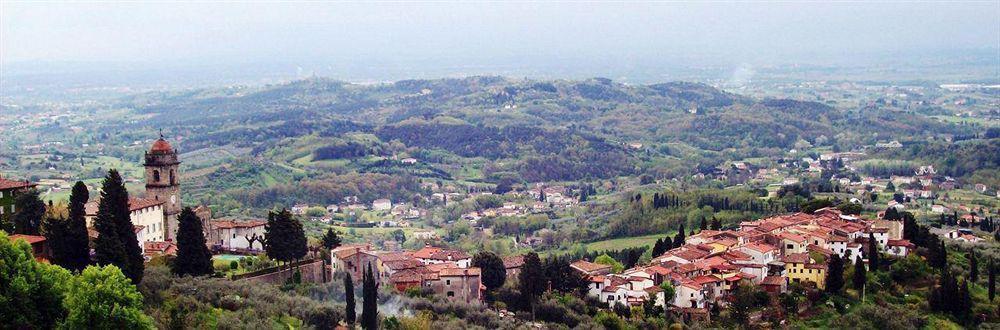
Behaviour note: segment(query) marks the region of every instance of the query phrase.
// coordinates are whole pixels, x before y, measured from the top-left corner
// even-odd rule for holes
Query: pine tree
[[[293,261],[300,259],[306,255],[307,251],[307,242],[302,225],[298,220],[294,219],[290,212],[286,208],[280,211],[274,212],[269,212],[267,224],[265,226],[265,249],[268,257],[287,263]]]
[[[101,199],[98,206],[98,211],[94,221],[94,225],[99,234],[95,242],[95,252],[98,264],[105,265],[111,264],[120,268],[126,276],[130,278],[134,284],[141,283],[144,267],[144,261],[130,216],[129,197],[122,178],[117,170],[111,169],[105,178],[102,185]]]
[[[82,271],[90,262],[90,249],[89,234],[87,229],[85,204],[89,201],[89,192],[85,184],[78,180],[73,187],[69,198],[68,213],[69,217],[65,226],[66,232],[63,236],[66,241],[64,245],[66,249],[65,262],[62,266],[75,272]]]
[[[968,254],[969,264],[969,281],[973,282],[973,283],[977,282],[978,278],[978,263],[975,252],[971,250]]]
[[[374,277],[372,266],[369,262],[365,271],[364,270],[363,285],[363,300],[361,320],[361,328],[368,330],[374,330],[378,329],[379,318],[377,308],[377,288]]]
[[[190,207],[185,207],[179,215],[178,219],[177,244],[177,255],[172,265],[172,272],[180,276],[187,275],[197,276],[213,274],[212,253],[208,250],[203,232],[202,220],[193,211]]]
[[[350,325],[354,325],[356,318],[356,313],[355,309],[356,307],[354,286],[352,278],[350,273],[345,273],[344,284],[344,288],[346,296],[345,303],[346,301],[345,312],[345,321]]]
[[[868,257],[869,261],[869,268],[873,271],[877,271],[880,266],[880,251],[879,246],[877,242],[874,237],[873,233],[870,233],[869,238],[869,247],[868,245],[869,255]]]
[[[859,291],[862,290],[867,280],[867,271],[863,259],[859,256],[856,260],[854,264],[854,273],[852,279],[852,285],[854,289]]]
[[[326,249],[330,250],[340,246],[342,242],[337,231],[333,230],[334,229],[329,227],[327,231],[322,238],[322,244]]]
[[[826,292],[834,294],[840,292],[840,291],[844,284],[843,272],[844,272],[843,266],[843,261],[838,254],[832,254],[829,261],[825,288]]]
[[[39,235],[43,218],[46,212],[46,206],[39,196],[39,191],[35,189],[31,189],[18,193],[15,197],[14,203],[15,211],[12,217],[15,234],[32,235]]]

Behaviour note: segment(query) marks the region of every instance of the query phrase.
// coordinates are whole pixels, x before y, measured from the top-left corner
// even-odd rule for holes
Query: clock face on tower
[[[171,204],[176,204],[176,195],[171,195],[170,200]]]

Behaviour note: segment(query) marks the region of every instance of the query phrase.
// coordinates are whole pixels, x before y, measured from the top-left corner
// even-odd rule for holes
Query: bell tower
[[[166,240],[175,241],[178,221],[177,217],[183,207],[180,196],[179,169],[180,164],[176,150],[163,137],[161,130],[159,139],[154,142],[150,150],[145,153],[145,164],[146,197],[164,202],[163,207],[165,218],[163,226]]]

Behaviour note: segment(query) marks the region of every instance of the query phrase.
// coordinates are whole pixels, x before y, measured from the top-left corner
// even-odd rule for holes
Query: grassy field
[[[655,234],[653,235],[642,236],[623,238],[619,238],[593,242],[586,244],[588,251],[620,250],[623,249],[644,246],[652,246],[656,241],[656,240],[667,236],[668,234]],[[673,233],[669,234],[672,237]]]

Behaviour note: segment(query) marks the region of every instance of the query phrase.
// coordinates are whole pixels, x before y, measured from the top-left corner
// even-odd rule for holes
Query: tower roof
[[[154,142],[149,152],[155,154],[172,153],[173,149],[169,142],[168,142],[161,137]]]

